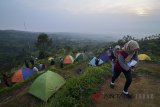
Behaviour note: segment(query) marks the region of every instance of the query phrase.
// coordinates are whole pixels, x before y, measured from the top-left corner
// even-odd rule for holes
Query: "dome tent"
[[[12,82],[15,83],[22,82],[22,81],[27,79],[35,73],[37,73],[31,69],[27,68],[21,68],[23,69],[18,69],[20,70],[16,71],[12,77]]]
[[[96,61],[96,57],[94,57],[89,63],[89,65],[96,66],[95,61]],[[100,60],[98,64],[99,65],[103,64],[104,62],[100,59],[98,60]]]
[[[54,59],[53,57],[49,57],[48,60],[50,61]]]
[[[65,63],[63,64],[72,64],[74,62],[74,58],[70,55],[66,55],[66,57],[65,57],[63,62]]]
[[[87,56],[83,53],[77,53],[76,56],[75,60],[78,61],[82,61],[87,59]]]
[[[65,80],[65,79],[58,74],[54,72],[48,70],[47,72],[39,76],[33,83],[29,89],[28,93],[29,92],[31,94],[44,101],[47,101],[49,97],[51,97],[58,89],[64,85],[66,81]]]
[[[106,51],[100,54],[98,57],[99,58],[103,61],[106,62],[110,62],[110,59],[108,55],[109,50],[107,51]]]
[[[139,60],[151,60],[151,59],[148,55],[144,54],[139,54],[138,57]]]

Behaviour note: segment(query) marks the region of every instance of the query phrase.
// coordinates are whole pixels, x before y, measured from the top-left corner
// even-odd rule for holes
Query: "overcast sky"
[[[119,34],[123,35],[128,34],[137,35],[141,35],[160,34],[160,0],[0,0],[0,30],[10,29],[21,30],[47,32],[72,32],[106,34]]]

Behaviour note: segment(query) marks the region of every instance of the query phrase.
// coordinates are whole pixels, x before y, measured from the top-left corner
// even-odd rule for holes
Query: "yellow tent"
[[[51,60],[55,58],[52,57],[50,57],[47,59],[51,61]]]
[[[151,59],[148,55],[144,54],[139,54],[138,57],[139,60],[151,60]]]

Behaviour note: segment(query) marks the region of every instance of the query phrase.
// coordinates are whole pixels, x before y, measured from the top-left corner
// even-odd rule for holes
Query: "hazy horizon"
[[[84,33],[89,34],[103,34],[101,35],[109,34],[117,36],[128,35],[132,35],[136,37],[140,37],[147,36],[160,33],[160,2],[157,0],[140,0],[136,1],[132,0],[113,0],[115,1],[107,0],[83,0],[79,1],[73,0],[33,0],[35,1],[27,0],[0,0],[0,15],[1,13],[0,22],[0,30],[17,30],[37,32],[52,32],[50,33],[59,32]]]

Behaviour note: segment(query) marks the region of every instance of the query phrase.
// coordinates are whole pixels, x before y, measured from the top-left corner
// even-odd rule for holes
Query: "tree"
[[[47,34],[43,33],[39,34],[39,35],[35,44],[39,51],[39,58],[42,59],[46,57],[47,55],[47,51],[48,51],[51,46],[52,48],[52,38],[49,38]]]

